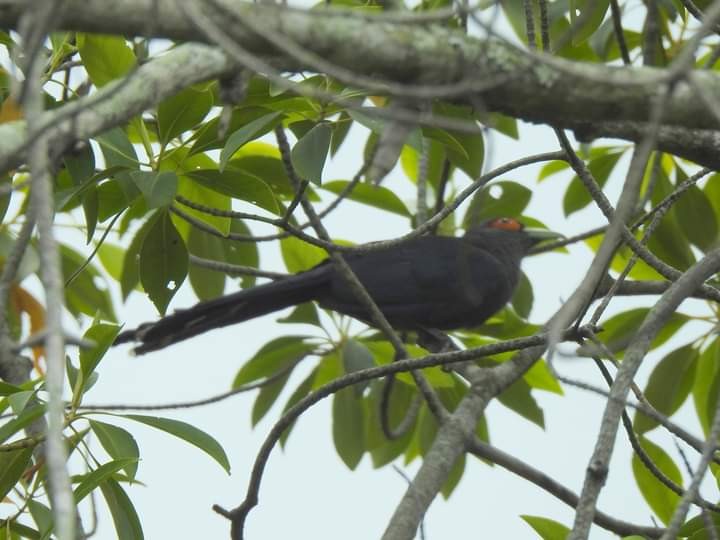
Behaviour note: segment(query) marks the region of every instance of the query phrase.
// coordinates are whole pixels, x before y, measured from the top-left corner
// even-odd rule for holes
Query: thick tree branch
[[[427,96],[464,96],[467,104],[481,99],[488,109],[500,111],[531,121],[545,122],[558,127],[575,125],[579,122],[646,121],[650,116],[650,105],[661,84],[678,75],[667,70],[582,64],[521,50],[497,39],[477,39],[440,26],[419,26],[388,22],[380,18],[375,22],[347,11],[326,9],[311,12],[273,5],[240,3],[229,0],[214,0],[224,16],[215,20],[242,48],[265,59],[273,58],[279,68],[289,70],[314,70],[318,67],[272,50],[262,33],[282,36],[296,46],[355,74],[384,79],[405,96],[418,92]],[[177,10],[174,0],[128,0],[120,4],[97,0],[68,0],[57,25],[60,29],[142,36],[148,32],[147,17],[158,17],[152,28],[153,36],[192,41],[207,41],[206,37]],[[717,122],[687,84],[679,82],[664,111],[663,124],[695,129],[717,127]],[[5,0],[0,6],[0,26],[15,27],[26,2],[22,0]],[[702,70],[694,74],[695,80],[711,95],[720,93],[720,76]]]
[[[30,144],[41,132],[47,139],[49,145],[60,150],[71,146],[75,141],[90,138],[118,125],[122,125],[135,116],[152,107],[160,101],[195,83],[216,77],[229,70],[232,66],[224,54],[210,47],[199,45],[186,45],[178,47],[131,72],[125,79],[108,84],[94,94],[53,110],[46,110],[39,114],[31,131],[23,120],[0,125],[0,138],[3,142],[0,152],[0,171],[8,170],[24,162]]]

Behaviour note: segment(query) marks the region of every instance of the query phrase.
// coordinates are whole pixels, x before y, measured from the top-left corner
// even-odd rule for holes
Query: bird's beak
[[[545,229],[531,228],[527,228],[523,230],[533,241],[534,244],[540,243],[540,242],[548,240],[558,240],[566,237],[562,234],[552,231]]]

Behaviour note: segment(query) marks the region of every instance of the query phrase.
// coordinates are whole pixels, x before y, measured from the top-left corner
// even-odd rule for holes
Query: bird
[[[343,254],[345,260],[388,321],[397,330],[453,330],[478,326],[504,307],[511,297],[519,281],[521,260],[537,242],[562,236],[548,230],[527,228],[516,218],[498,217],[469,228],[462,237],[444,236],[420,236],[392,246]],[[269,283],[256,286],[203,302],[119,334],[114,345],[135,341],[134,354],[142,354],[160,349],[214,329],[231,325],[309,301],[315,301],[323,308],[351,316],[372,326],[371,316],[361,301],[357,298],[333,263],[326,259],[312,268]]]

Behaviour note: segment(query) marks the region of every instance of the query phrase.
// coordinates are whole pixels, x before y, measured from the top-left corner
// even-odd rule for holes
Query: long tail
[[[141,354],[166,347],[170,345],[216,328],[234,324],[285,308],[315,299],[328,282],[330,265],[324,265],[271,283],[257,286],[211,300],[199,303],[190,308],[178,311],[155,322],[142,324],[135,329],[122,332],[115,340],[114,345],[133,341],[140,343],[134,349],[135,354]]]

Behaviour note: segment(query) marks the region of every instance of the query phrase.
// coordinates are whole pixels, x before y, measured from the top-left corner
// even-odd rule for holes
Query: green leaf
[[[695,376],[696,367],[699,354],[697,350],[690,345],[686,345],[669,353],[653,369],[643,393],[650,404],[662,414],[668,417],[672,416],[684,402],[691,390]],[[643,434],[657,426],[658,422],[645,415],[640,411],[636,411],[633,424],[635,431],[639,434]]]
[[[718,221],[712,205],[707,195],[696,186],[692,186],[675,202],[672,208],[677,218],[677,222],[687,239],[693,244],[704,251],[711,249],[718,243]],[[677,167],[678,183],[685,181],[686,175]]]
[[[466,123],[468,128],[474,128],[474,132],[445,130],[423,127],[423,134],[435,138],[444,144],[445,152],[450,163],[462,171],[475,181],[481,174],[485,151],[482,131],[473,120],[473,108],[441,102],[433,105],[433,113],[441,118],[445,117],[449,119]],[[502,117],[496,116],[491,119],[501,121]],[[445,134],[442,139],[436,137],[440,133]],[[509,122],[505,121],[506,127],[510,127]]]
[[[23,391],[23,389],[17,386],[7,383],[3,381],[0,381],[0,396],[4,397],[9,395],[15,393]]]
[[[647,246],[657,256],[667,263],[683,271],[690,267],[695,261],[695,257],[680,224],[676,211],[673,207],[660,221],[649,240]],[[651,200],[654,205],[659,204],[662,199],[673,192],[674,187],[661,167],[657,176]]]
[[[710,424],[714,420],[716,412],[718,407],[720,396],[720,382],[717,377],[712,381],[708,396],[706,404],[705,416]]]
[[[645,466],[635,453],[632,458],[632,467],[636,482],[644,498],[650,507],[664,524],[668,524],[679,501],[680,497],[660,482]],[[641,436],[639,442],[657,468],[678,485],[682,487],[682,476],[680,471],[668,454],[660,447]]]
[[[470,157],[468,152],[463,146],[454,133],[449,133],[448,131],[432,127],[423,126],[420,132],[421,136],[441,143],[447,152],[451,148],[457,155],[466,160]],[[417,131],[412,131],[406,143],[417,150],[422,150],[423,143]]]
[[[386,364],[392,362],[395,357],[395,352],[392,346],[389,342],[385,341],[366,340],[362,342],[371,352],[377,364]],[[421,371],[429,383],[436,388],[450,387],[454,387],[454,380],[452,376],[443,370],[440,366],[426,368]],[[427,352],[422,348],[418,346],[407,344],[406,349],[411,358],[418,358],[426,356]],[[396,376],[398,380],[406,384],[411,387],[415,387],[415,381],[410,373],[398,373]]]
[[[307,336],[283,336],[266,343],[251,359],[246,362],[238,372],[232,384],[233,388],[261,379],[269,377],[295,363],[310,353],[317,346],[307,341]]]
[[[165,432],[181,439],[195,446],[213,458],[229,475],[230,471],[230,465],[226,454],[223,448],[215,439],[205,432],[192,425],[178,420],[159,417],[129,414],[131,415],[121,415],[122,418],[128,418]]]
[[[482,134],[479,132],[475,134],[463,133],[457,132],[453,134],[458,140],[464,151],[462,153],[451,147],[446,147],[447,156],[451,163],[464,172],[473,180],[479,178],[482,172],[482,167],[484,159],[484,142]]]
[[[76,44],[84,67],[94,85],[100,87],[115,79],[122,77],[133,68],[136,63],[135,55],[123,37],[94,34],[76,33]]]
[[[555,55],[576,61],[593,62],[597,60],[597,58],[587,41],[573,42],[573,40],[566,38],[571,35],[571,26],[568,20],[563,16],[556,17],[550,28],[551,48]],[[538,37],[541,32],[537,32]],[[564,46],[560,47],[561,43]],[[539,28],[539,22],[537,27]]]
[[[30,500],[27,501],[29,511],[41,534],[40,539],[45,540],[51,538],[51,534],[53,527],[53,517],[51,509],[44,504],[36,500]]]
[[[516,182],[500,181],[485,186],[474,195],[463,219],[463,227],[468,228],[474,225],[478,225],[488,219],[505,216],[520,216],[531,199],[532,191]]]
[[[83,185],[92,179],[95,174],[95,156],[91,146],[88,145],[81,148],[79,151],[63,155],[62,162],[76,186]]]
[[[95,186],[91,186],[87,191],[82,203],[84,216],[86,221],[86,243],[89,244],[93,238],[98,220],[99,214],[99,199],[97,189]]]
[[[411,213],[401,199],[390,190],[382,186],[376,186],[365,183],[357,183],[347,197],[348,199],[376,208],[397,214],[406,217],[411,217]],[[350,183],[349,181],[339,180],[324,183],[321,188],[339,195]]]
[[[636,308],[617,314],[601,324],[602,331],[599,335],[609,350],[619,357],[623,356],[625,349],[633,338],[649,312],[649,308]],[[688,316],[681,313],[675,312],[670,318],[665,326],[660,330],[651,343],[651,349],[658,347],[669,339],[689,320]],[[604,358],[604,353],[592,344],[587,344],[578,348],[578,354],[586,356],[596,355]]]
[[[341,351],[344,369],[346,374],[376,366],[373,355],[367,347],[363,344],[354,339],[347,339],[343,344]]]
[[[717,219],[720,215],[720,174],[716,173],[709,177],[705,185],[702,189],[703,192],[712,206],[714,214]]]
[[[228,240],[223,242],[223,247],[225,260],[232,264],[241,265],[258,268],[259,264],[259,256],[257,243]],[[232,233],[237,234],[249,235],[252,233],[245,223],[239,220],[232,220],[230,228]],[[242,276],[241,281],[242,288],[246,288],[254,285],[256,281],[255,276]]]
[[[73,494],[75,503],[77,504],[98,487],[107,480],[111,478],[113,474],[122,469],[124,469],[132,464],[137,464],[138,458],[126,458],[124,459],[118,459],[101,465],[96,469],[84,476],[82,480],[75,489]]]
[[[542,428],[544,428],[544,414],[531,393],[531,388],[525,380],[519,379],[498,396],[498,400],[504,405],[518,414]]]
[[[346,374],[352,373],[364,369],[375,366],[374,356],[365,345],[353,339],[349,339],[344,342],[341,350],[341,354],[344,370]],[[358,397],[362,396],[363,392],[368,383],[360,383],[353,386],[353,390]]]
[[[718,392],[720,389],[720,377],[718,377],[718,371],[720,368],[720,338],[716,338],[702,353],[698,359],[694,384],[692,389],[695,408],[697,416],[705,435],[709,433],[712,420],[715,414],[710,414],[710,410],[714,410],[718,401]]]
[[[292,274],[307,270],[327,259],[327,253],[323,249],[307,243],[295,237],[290,237],[284,238],[280,241],[281,251],[287,270]]]
[[[525,14],[523,8],[523,3],[513,0],[501,0],[500,4],[507,19],[516,35],[524,45],[527,41]],[[537,10],[533,10],[533,23],[536,28],[539,28],[539,22],[537,14]],[[536,36],[536,43],[534,48],[541,49],[540,36]]]
[[[519,140],[519,133],[517,125],[517,119],[495,112],[487,113],[476,111],[476,117],[487,127],[495,130],[515,140]]]
[[[150,217],[137,231],[125,253],[122,266],[122,276],[120,282],[123,300],[127,299],[129,295],[136,287],[140,282],[139,271],[140,254],[145,238],[148,233],[155,225],[160,216],[159,211]]]
[[[186,277],[188,265],[188,256],[186,247],[166,211],[162,211],[159,217],[147,232],[140,251],[139,270],[140,281],[148,295],[160,313],[164,314],[170,301]]]
[[[251,424],[254,428],[264,417],[273,405],[284,388],[293,370],[291,367],[284,373],[268,384],[263,385],[254,401],[251,413]]]
[[[352,124],[352,120],[346,112],[342,112],[337,120],[332,125],[333,130],[331,139],[330,152],[331,157],[334,157],[342,144],[345,140]]]
[[[520,274],[520,279],[513,295],[511,302],[513,307],[520,317],[527,319],[531,312],[534,300],[532,285],[526,274],[521,271]]]
[[[682,526],[678,532],[680,537],[688,537],[692,540],[710,540],[717,537],[718,532],[720,532],[720,517],[714,512],[707,512],[707,517],[711,519],[714,525],[715,531],[715,535],[711,536],[708,534],[705,522],[705,516],[700,514],[690,519],[686,522]]]
[[[520,517],[544,540],[565,540],[570,532],[570,529],[562,524],[551,519],[539,516],[521,515]]]
[[[339,350],[334,349],[322,356],[315,370],[315,374],[312,385],[312,389],[316,390],[336,379],[340,378],[344,373],[344,369]]]
[[[435,140],[429,139],[424,139],[424,146],[423,150],[428,153],[427,166],[427,179],[429,184],[436,189],[439,184],[443,174],[443,167],[447,154],[443,145]],[[401,166],[406,175],[412,182],[417,183],[420,170],[420,155],[416,149],[409,145],[406,145],[401,152],[400,161]]]
[[[120,282],[122,278],[123,261],[125,254],[125,249],[106,241],[98,246],[98,257],[105,271],[115,280]]]
[[[89,243],[94,234],[95,228],[97,223],[99,202],[96,185],[89,185],[95,174],[95,160],[93,150],[89,145],[82,148],[79,152],[63,155],[63,163],[73,182],[77,189],[69,190],[78,194],[84,194],[82,197],[82,203],[85,216],[87,229],[86,234],[86,242]],[[9,196],[0,199],[0,204],[9,203]],[[1,212],[4,215],[6,208]]]
[[[313,302],[306,302],[296,306],[288,316],[277,319],[279,323],[301,323],[314,325],[322,328],[319,318],[318,311]]]
[[[188,271],[189,279],[193,289],[200,300],[207,300],[221,296],[224,290],[226,277],[224,273],[195,264],[190,264]],[[229,241],[205,232],[195,227],[191,227],[188,234],[187,247],[189,253],[198,257],[215,261],[223,262],[225,258],[224,243]]]
[[[31,447],[7,452],[0,452],[0,500],[4,500],[6,496],[13,488],[20,479],[27,468],[31,463],[34,448]]]
[[[98,215],[101,222],[131,205],[139,196],[140,192],[130,176],[129,171],[139,170],[139,161],[133,145],[125,132],[119,128],[114,128],[96,137],[104,157],[106,166],[113,171],[110,181],[98,185]]]
[[[128,464],[122,467],[131,481],[135,479],[138,466],[139,454],[139,449],[135,439],[129,432],[120,427],[95,420],[90,420],[89,424],[102,446],[111,458],[115,460],[120,460],[129,459]]]
[[[270,186],[259,177],[251,173],[230,167],[223,172],[212,169],[191,170],[186,173],[187,177],[206,188],[230,197],[248,202],[275,214],[279,213],[280,207]],[[208,205],[207,201],[202,203]]]
[[[138,169],[139,165],[139,161],[134,147],[127,135],[121,128],[113,128],[96,137],[97,142],[100,146],[107,167],[120,167],[132,170]]]
[[[316,374],[316,370],[313,370],[298,386],[293,392],[286,403],[282,411],[284,415],[288,410],[312,391],[313,387],[313,382]],[[296,422],[291,423],[281,435],[280,440],[281,447],[284,447],[291,432]]]
[[[37,390],[27,390],[23,391],[15,392],[7,396],[7,401],[14,412],[18,414],[26,409],[30,404],[37,405]]]
[[[253,141],[248,143],[235,153],[233,157],[226,166],[224,174],[229,172],[249,174],[267,183],[275,196],[279,198],[292,199],[296,192],[288,177],[284,166],[281,160],[279,151],[274,147],[261,141]],[[318,200],[315,192],[309,189],[306,192],[310,200]]]
[[[80,357],[80,364],[84,379],[87,381],[100,361],[114,341],[120,331],[120,327],[116,325],[97,323],[90,327],[83,336],[83,339],[96,343],[93,348],[80,348],[79,359]]]
[[[578,45],[592,36],[602,23],[609,6],[609,0],[570,0],[570,8],[569,10],[572,27],[572,41],[574,45]]]
[[[565,161],[561,161],[550,161],[545,164],[541,169],[538,175],[537,181],[540,182],[555,174],[566,171],[570,169],[570,165]]]
[[[115,480],[108,478],[100,487],[109,509],[112,517],[118,538],[125,540],[143,540],[144,536],[139,518],[130,499],[120,485]]]
[[[174,172],[168,171],[161,172],[149,171],[134,171],[129,174],[145,198],[148,209],[151,209],[168,206],[173,203],[178,187],[178,177]]]
[[[352,388],[344,388],[333,395],[332,414],[332,429],[334,442],[337,453],[348,468],[354,470],[360,461],[365,450],[364,439],[364,413],[362,403],[362,398],[355,393]]]
[[[44,414],[45,408],[38,405],[29,407],[24,410],[16,417],[0,425],[0,443],[2,443],[9,439],[11,436],[23,429]]]
[[[251,121],[231,134],[221,152],[219,168],[223,171],[228,161],[243,145],[267,132],[274,127],[281,116],[281,112],[272,112],[261,117]]]
[[[79,268],[84,266],[83,270],[75,276],[72,282],[65,286],[65,305],[72,314],[76,316],[84,314],[94,318],[99,312],[104,319],[112,321],[116,320],[112,301],[106,281],[102,275],[92,263],[86,265],[86,257],[65,245],[60,245],[61,263],[64,280],[67,281]]]
[[[195,203],[224,212],[232,210],[232,202],[231,197],[208,185],[203,181],[199,181],[199,177],[194,177],[190,174],[179,175],[178,195]],[[229,232],[232,219],[221,215],[213,215],[182,205],[177,206],[184,213],[216,230],[221,235],[226,236]],[[174,216],[178,230],[186,237],[191,225],[181,218]]]
[[[298,140],[291,152],[291,158],[293,166],[300,177],[316,184],[320,185],[322,181],[322,172],[329,149],[332,130],[331,126],[325,123],[320,123],[312,129],[299,140]]]
[[[5,195],[0,196],[0,224],[4,220],[11,201],[13,190],[9,190]],[[5,174],[0,177],[0,185],[4,188],[10,184],[12,180],[11,176],[9,174]]]
[[[578,176],[576,175],[571,181],[566,191],[563,201],[563,209],[566,217],[584,208],[592,202],[592,198]],[[621,151],[602,154],[588,162],[588,168],[600,187],[604,186],[623,152]]]
[[[160,142],[165,145],[171,140],[200,123],[210,110],[213,104],[213,95],[207,88],[188,87],[171,97],[161,102],[158,107],[157,121]]]
[[[391,440],[387,439],[381,428],[378,417],[383,389],[383,381],[372,381],[370,385],[370,390],[363,402],[365,419],[365,447],[371,458],[373,467],[378,468],[390,463],[409,449],[409,445],[413,444],[415,440],[416,428],[426,406],[422,405],[420,411],[412,426],[398,438]],[[403,384],[395,384],[390,394],[387,409],[388,422],[391,427],[396,428],[405,418],[412,402],[417,395],[413,387]]]
[[[103,222],[127,208],[129,203],[121,187],[120,182],[113,180],[109,180],[99,185],[94,189],[97,200],[97,216],[99,221]]]
[[[553,375],[544,360],[540,359],[527,371],[523,377],[526,383],[532,388],[540,390],[543,390],[561,395],[563,394],[562,388],[557,380]]]
[[[5,520],[0,522],[3,528],[0,531],[0,540],[18,540],[22,539],[39,540],[43,537],[41,532],[18,522],[15,520]],[[12,536],[4,536],[5,531]],[[35,501],[29,501],[29,503],[36,504]]]
[[[200,126],[190,138],[194,142],[189,150],[189,155],[193,155],[206,152],[209,150],[220,149],[225,145],[230,135],[241,129],[254,120],[268,114],[271,110],[265,107],[247,106],[234,107],[230,119],[225,130],[219,134],[220,121],[219,117],[208,119]]]

